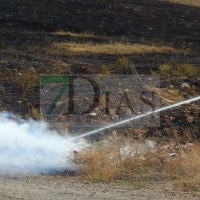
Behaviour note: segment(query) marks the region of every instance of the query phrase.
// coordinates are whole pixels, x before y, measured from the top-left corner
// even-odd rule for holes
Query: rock
[[[171,153],[168,155],[172,156],[176,156],[176,153]]]
[[[156,143],[154,141],[146,139],[145,141],[145,145],[150,149],[155,149],[156,147]]]
[[[98,114],[96,113],[90,113],[91,116],[96,116]]]
[[[182,89],[186,88],[189,89],[191,88],[189,84],[187,83],[182,83],[181,86]]]

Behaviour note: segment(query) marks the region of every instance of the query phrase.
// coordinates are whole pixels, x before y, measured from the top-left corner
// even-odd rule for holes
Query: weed
[[[115,66],[118,72],[125,71],[127,70],[129,62],[127,57],[124,56],[119,58],[118,59],[115,64]]]
[[[183,63],[185,64],[178,65],[177,68],[177,75],[185,76],[189,77],[188,76],[190,77],[195,76],[200,74],[200,70],[195,66],[191,65],[193,64],[189,64]]]
[[[199,68],[191,64],[184,63],[182,64],[178,64],[176,61],[174,64],[175,67],[173,68],[171,64],[165,63],[159,66],[159,70],[160,74],[165,76],[170,74],[176,76],[195,76],[200,75],[200,71]]]
[[[172,68],[171,65],[167,64],[163,64],[159,66],[159,71],[161,75],[169,75],[169,73],[170,73]]]
[[[172,82],[172,84],[178,84],[180,81],[182,77],[188,77],[199,76],[200,74],[200,69],[197,67],[191,64],[184,63],[182,64],[178,64],[175,59],[170,63],[174,63],[172,64],[165,63],[159,66],[159,71],[160,75],[167,76],[168,83],[170,86],[170,82]],[[191,94],[195,94],[196,92],[196,87],[194,86],[192,86],[191,90],[188,92]],[[157,72],[153,71],[152,70],[152,74],[154,74]],[[175,67],[172,67],[173,66]]]
[[[170,72],[172,68],[171,65],[167,64],[163,64],[159,66],[159,69],[160,75],[163,75],[168,77],[168,85],[170,85]]]
[[[29,112],[31,117],[36,120],[40,120],[40,114],[38,110],[30,103],[26,104],[28,105]]]
[[[23,91],[28,91],[39,85],[39,77],[36,71],[32,70],[29,70],[21,72],[19,76],[16,79],[17,84],[21,87]]]

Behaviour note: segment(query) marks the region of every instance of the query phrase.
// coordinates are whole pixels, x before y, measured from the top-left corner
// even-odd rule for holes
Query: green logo
[[[46,84],[53,83],[59,83],[63,84],[63,85],[55,99],[50,107],[50,108],[47,113],[47,115],[51,115],[56,106],[56,105],[60,99],[63,94],[69,83],[69,77],[65,76],[42,76],[41,79],[41,87],[43,88]]]

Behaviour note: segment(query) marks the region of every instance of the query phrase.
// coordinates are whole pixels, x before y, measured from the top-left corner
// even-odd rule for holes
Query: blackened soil
[[[20,85],[16,80],[26,71],[32,68],[39,74],[53,73],[61,67],[63,73],[101,73],[101,66],[105,64],[109,64],[112,70],[117,59],[123,55],[119,54],[110,55],[104,54],[83,54],[75,55],[67,54],[62,56],[54,55],[50,55],[41,50],[43,47],[59,41],[92,41],[97,43],[108,42],[120,42],[139,43],[149,45],[153,44],[169,46],[176,48],[181,51],[174,53],[144,53],[129,55],[124,54],[130,62],[134,62],[139,73],[150,73],[154,70],[158,69],[159,64],[173,61],[176,63],[190,63],[196,66],[200,67],[200,7],[189,6],[162,1],[152,0],[119,0],[115,1],[79,0],[48,0],[44,1],[36,0],[32,1],[28,0],[0,0],[0,79],[2,83],[0,89],[0,106],[1,110],[8,110],[26,116],[30,115],[28,108],[27,103],[31,103],[35,108],[39,109],[39,80],[37,85],[30,89],[25,89],[24,85]],[[169,112],[162,118],[161,125],[167,130],[166,133],[170,132],[170,124],[179,127],[191,127],[191,123],[187,119],[188,113],[195,117],[193,123],[198,124],[199,109],[197,101],[195,109],[190,106],[185,118],[183,114],[185,107],[178,109],[177,112]],[[75,33],[87,33],[94,34],[82,37],[78,35],[58,35],[54,32],[63,30]],[[197,95],[199,92],[199,78],[186,78],[181,81],[197,86]],[[180,88],[181,82],[172,82],[175,87]],[[166,86],[166,80],[164,77],[161,82],[162,86]]]
[[[106,1],[106,4],[96,0],[92,1],[70,0],[57,1],[49,0],[45,1],[13,0],[10,1],[2,0],[0,4],[0,9],[1,13],[0,22],[2,29],[1,37],[7,39],[11,42],[15,42],[16,38],[23,37],[23,35],[11,35],[6,34],[7,26],[12,26],[13,29],[22,30],[27,30],[35,32],[39,31],[47,33],[61,29],[67,31],[71,31],[81,33],[86,32],[90,32],[96,35],[117,36],[131,36],[137,40],[143,38],[148,41],[161,41],[168,44],[172,43],[178,46],[190,46],[192,42],[196,49],[199,49],[200,13],[200,7],[195,7],[178,4],[173,4],[168,2],[155,0],[128,0]]]

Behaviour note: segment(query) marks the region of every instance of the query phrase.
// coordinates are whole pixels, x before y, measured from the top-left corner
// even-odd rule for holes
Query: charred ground
[[[45,1],[14,0],[10,1],[2,0],[0,4],[0,53],[1,51],[0,69],[1,85],[0,90],[1,110],[8,110],[26,117],[31,115],[28,104],[39,110],[39,81],[36,77],[32,82],[27,80],[33,80],[31,75],[59,73],[65,74],[80,73],[86,74],[93,73],[101,73],[105,64],[111,72],[115,69],[116,62],[120,57],[125,56],[129,61],[129,63],[134,63],[138,73],[150,73],[158,71],[160,65],[164,63],[169,63],[173,66],[179,64],[188,63],[200,68],[200,57],[199,53],[200,49],[200,7],[190,6],[185,5],[153,0],[115,1],[77,1],[73,0],[53,1],[49,0]],[[115,53],[111,54],[103,53],[69,53],[55,54],[51,49],[51,45],[55,43],[65,42],[84,43],[89,42],[97,44],[110,43],[121,43],[162,46],[169,46],[177,50],[170,52],[156,52]],[[161,119],[161,129],[157,130],[153,129],[148,131],[147,135],[157,132],[167,136],[174,135],[173,131],[178,130],[179,134],[184,134],[184,130],[194,130],[198,135],[199,127],[199,101],[194,104],[185,106],[163,113]],[[185,77],[174,79],[170,82],[175,88],[181,90],[181,83],[186,82],[190,85],[195,85],[195,95],[198,95],[200,91],[199,77]],[[168,77],[162,76],[161,87],[168,87]],[[185,98],[190,98],[192,95],[182,91]]]

